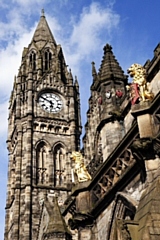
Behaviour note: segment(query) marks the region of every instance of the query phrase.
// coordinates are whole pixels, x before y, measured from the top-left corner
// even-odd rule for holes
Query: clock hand
[[[48,99],[43,97],[42,95],[41,98],[49,102],[51,101],[49,100]]]
[[[43,96],[40,97],[51,104],[53,104],[53,102],[52,101],[47,99],[48,98],[44,98]]]

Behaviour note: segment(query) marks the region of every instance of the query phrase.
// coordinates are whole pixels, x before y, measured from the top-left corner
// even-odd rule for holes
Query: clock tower
[[[72,164],[70,158],[70,153],[74,150],[79,150],[81,129],[79,91],[78,81],[73,79],[71,71],[67,67],[61,46],[57,44],[50,30],[43,12],[29,47],[23,49],[21,65],[19,69],[18,75],[14,80],[14,84],[9,103],[8,134],[8,140],[7,140],[9,155],[8,182],[7,190],[6,217],[5,240],[13,239],[17,240],[21,239],[25,240],[34,239],[38,239],[38,228],[41,216],[41,211],[40,202],[47,196],[51,198],[56,195],[59,203],[64,202],[68,195],[71,189],[71,172]]]

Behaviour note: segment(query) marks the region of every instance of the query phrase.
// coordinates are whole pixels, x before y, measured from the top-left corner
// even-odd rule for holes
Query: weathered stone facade
[[[10,100],[9,111],[8,147],[9,153],[8,188],[7,192],[6,219],[5,239],[37,239],[38,229],[40,222],[41,209],[39,204],[46,194],[50,198],[58,197],[58,202],[62,205],[71,190],[71,173],[72,163],[69,156],[74,149],[79,150],[79,140],[81,132],[79,95],[79,89],[77,79],[74,82],[71,71],[67,71],[67,66],[65,62],[61,46],[57,45],[50,30],[44,15],[42,15],[32,40],[28,47],[23,49],[22,60],[18,75],[14,81],[14,85]],[[59,99],[61,99],[61,106],[59,100]],[[59,105],[61,108],[59,112]]]
[[[73,167],[70,157],[71,152],[80,150],[81,119],[80,114],[79,88],[77,79],[73,80],[72,73],[67,68],[61,47],[56,42],[50,30],[44,15],[42,15],[29,47],[24,49],[22,56],[22,62],[18,75],[15,79],[9,107],[8,140],[9,162],[6,213],[5,240],[28,240],[32,239],[43,240],[47,239],[100,240],[125,240],[160,239],[160,212],[159,208],[160,198],[160,123],[159,119],[160,113],[160,45],[156,46],[153,59],[144,65],[147,72],[147,80],[150,84],[154,97],[153,101],[141,102],[131,106],[131,96],[127,86],[128,82],[127,78],[114,55],[111,46],[107,44],[104,48],[104,54],[98,74],[93,62],[92,69],[93,82],[91,86],[91,95],[89,99],[89,108],[87,112],[87,122],[85,126],[85,135],[83,139],[83,151],[88,171],[92,177],[91,181],[80,183],[71,183],[71,171]]]

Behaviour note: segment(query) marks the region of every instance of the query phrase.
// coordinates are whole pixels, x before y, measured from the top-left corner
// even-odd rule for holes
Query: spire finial
[[[104,47],[104,50],[103,48],[105,55],[106,53],[107,52],[112,52],[112,46],[107,43]]]
[[[41,16],[44,17],[45,17],[45,13],[43,8],[41,11]]]

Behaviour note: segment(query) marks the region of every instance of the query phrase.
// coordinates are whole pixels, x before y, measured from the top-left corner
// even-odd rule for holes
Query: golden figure
[[[75,166],[74,170],[78,178],[78,182],[83,182],[91,180],[91,177],[87,170],[85,165],[84,164],[84,160],[82,154],[79,152],[73,151],[71,155],[71,159],[75,161]]]
[[[148,88],[149,83],[147,83],[146,78],[146,71],[144,67],[139,64],[132,64],[130,68],[126,71],[131,75],[129,76],[133,77],[133,84],[137,84],[138,85],[138,89],[140,97],[140,101],[152,100],[154,96],[153,93],[150,92]]]

